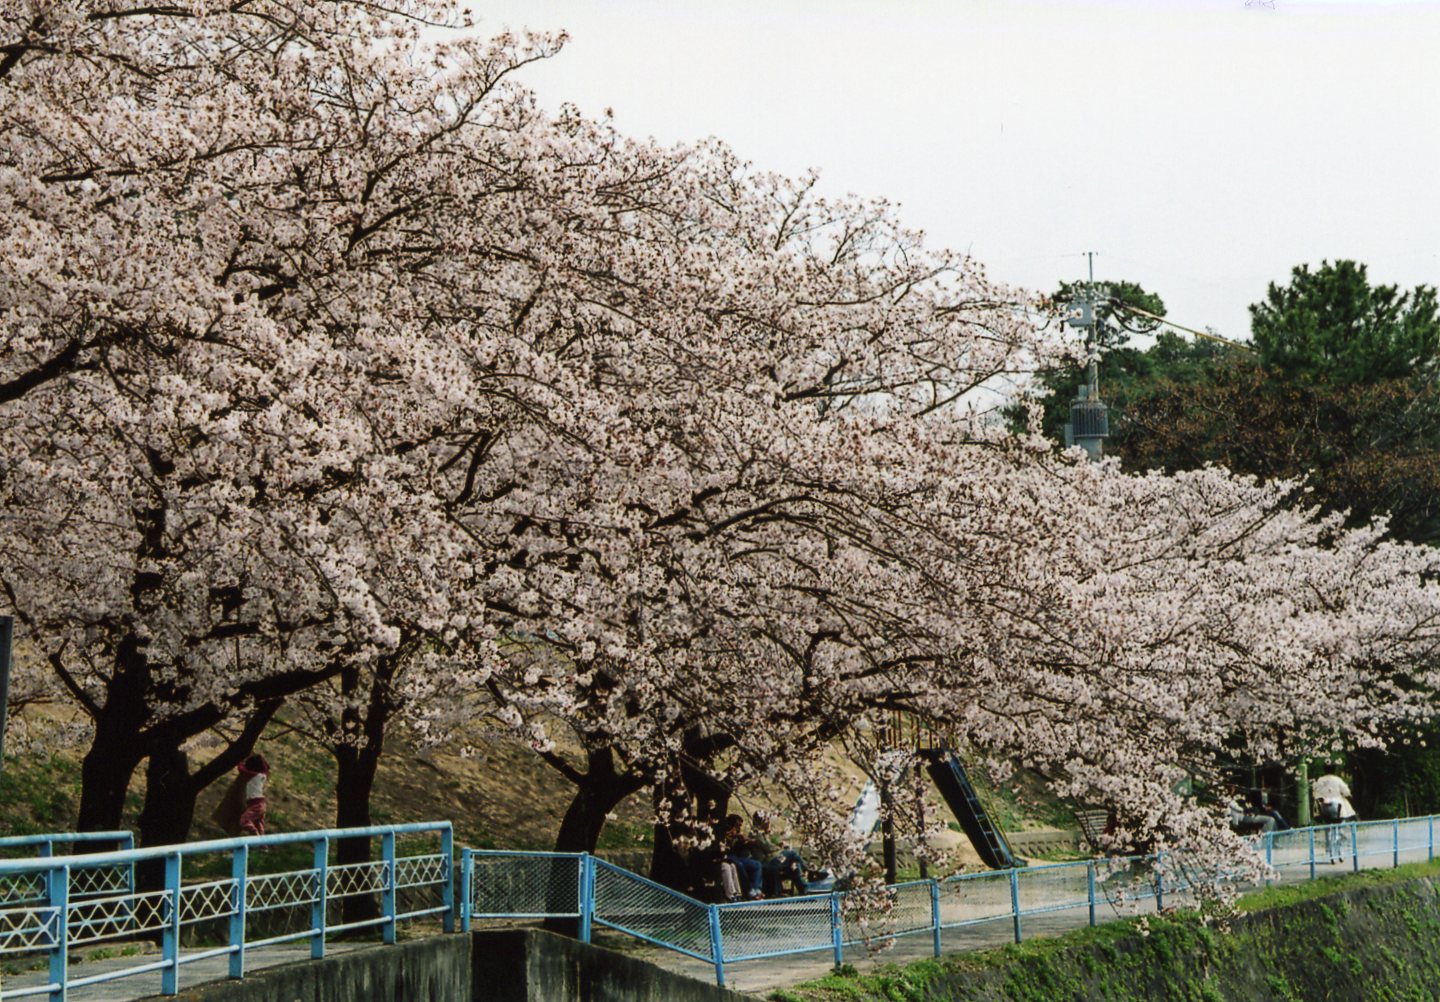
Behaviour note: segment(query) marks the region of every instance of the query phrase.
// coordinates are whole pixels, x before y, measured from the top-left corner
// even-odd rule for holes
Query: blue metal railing
[[[58,851],[65,848],[76,854],[87,848],[128,850],[134,848],[134,835],[127,831],[37,834],[0,837],[0,858],[44,858],[62,854]],[[134,865],[129,863],[93,862],[73,868],[68,893],[71,898],[83,898],[134,890]],[[44,902],[46,895],[45,878],[41,873],[24,873],[13,875],[0,875],[0,909],[18,905]]]
[[[57,854],[55,850],[57,846],[79,847],[83,845],[114,845],[116,850],[134,849],[134,835],[128,831],[110,831],[106,832],[71,832],[6,836],[0,837],[0,852],[7,853],[18,851],[28,856],[50,857]]]
[[[449,821],[268,835],[85,854],[0,860],[0,882],[40,888],[37,896],[0,900],[0,955],[30,953],[48,954],[48,978],[43,984],[0,990],[0,1000],[40,995],[62,1002],[71,988],[159,971],[162,995],[178,994],[182,966],[212,957],[229,955],[229,976],[244,977],[247,949],[308,939],[312,958],[324,957],[327,936],[347,930],[379,926],[384,943],[393,943],[399,921],[438,915],[446,932],[454,929],[453,835]],[[135,937],[160,938],[160,958],[84,977],[70,976],[69,953],[79,946]],[[344,839],[380,839],[380,858],[344,864],[331,861],[336,845]],[[377,915],[332,922],[330,903],[363,897],[378,902]],[[182,936],[200,923],[210,923],[223,945],[182,950]],[[122,832],[91,836],[60,835],[29,844],[45,852],[59,844],[116,839]],[[136,889],[136,866],[153,868],[153,887]],[[108,886],[95,886],[86,873],[124,874]],[[397,838],[424,843],[417,852],[398,853]],[[262,928],[271,915],[287,919],[290,927]],[[308,850],[303,868],[294,867],[294,850]]]
[[[80,986],[158,971],[163,994],[177,994],[182,966],[211,957],[227,956],[230,977],[244,977],[247,949],[306,940],[315,959],[325,956],[328,935],[377,926],[385,943],[394,943],[399,921],[438,915],[445,931],[453,931],[456,905],[465,931],[478,919],[575,919],[581,939],[589,943],[594,927],[608,928],[714,966],[717,983],[724,985],[727,965],[803,953],[829,951],[840,964],[845,948],[881,938],[928,934],[939,956],[943,930],[1006,922],[1016,943],[1025,937],[1027,919],[1072,912],[1075,925],[1098,924],[1100,907],[1160,908],[1190,887],[1183,853],[1087,860],[892,884],[879,922],[848,891],[728,904],[706,904],[588,854],[465,850],[461,853],[461,899],[456,902],[453,836],[448,822],[269,835],[134,850],[129,832],[0,837],[0,850],[35,852],[31,859],[0,859],[0,956],[28,953],[49,956],[46,981],[0,991],[0,1000],[39,995],[58,1001]],[[1257,836],[1252,841],[1275,875],[1308,877],[1435,857],[1435,817],[1424,817],[1312,827]],[[161,954],[128,967],[72,978],[68,958],[75,947],[138,936],[160,939]],[[334,849],[342,839],[380,840],[379,858],[341,864]],[[368,897],[376,914],[347,917],[335,903]],[[121,850],[74,854],[74,847],[107,842],[125,845]],[[214,945],[182,949],[182,939],[195,940],[204,922]],[[399,852],[401,841],[425,840],[420,851]],[[150,872],[137,886],[137,867]]]
[[[1005,922],[1015,943],[1025,939],[1027,919],[1072,912],[1075,926],[1099,924],[1103,907],[1118,915],[1150,907],[1158,912],[1193,888],[1184,852],[1091,859],[906,882],[887,887],[888,907],[877,932],[866,928],[869,917],[848,907],[849,892],[709,905],[586,854],[466,850],[462,854],[462,929],[482,919],[565,918],[578,920],[581,940],[589,942],[594,925],[609,928],[714,966],[717,984],[724,985],[727,964],[829,950],[839,966],[845,947],[896,937],[929,934],[936,957],[942,953],[942,931]],[[1435,816],[1370,822],[1347,822],[1255,836],[1250,842],[1280,878],[1297,872],[1308,878],[1365,868],[1365,859],[1386,866],[1435,858]],[[1202,875],[1207,881],[1230,878],[1213,872]]]

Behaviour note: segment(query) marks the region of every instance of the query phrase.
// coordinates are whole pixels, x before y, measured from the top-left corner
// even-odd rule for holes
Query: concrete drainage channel
[[[178,999],[188,1002],[662,1002],[753,1002],[756,998],[680,975],[635,958],[536,929],[509,929],[431,937],[397,945],[354,950],[318,961],[305,961],[261,971],[242,980],[214,982],[181,992]]]

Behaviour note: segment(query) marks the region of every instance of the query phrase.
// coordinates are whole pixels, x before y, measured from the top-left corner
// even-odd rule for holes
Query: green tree
[[[1303,482],[1309,501],[1331,511],[1346,511],[1353,522],[1388,516],[1392,535],[1413,541],[1440,542],[1440,385],[1436,382],[1440,332],[1435,289],[1423,285],[1403,294],[1395,286],[1371,285],[1365,265],[1344,260],[1294,268],[1288,286],[1269,285],[1265,299],[1251,307],[1254,352],[1203,341],[1189,343],[1164,332],[1147,351],[1118,346],[1101,357],[1101,395],[1110,406],[1111,434],[1106,450],[1130,469],[1186,469],[1214,463],[1264,479],[1284,478]],[[1350,757],[1358,809],[1367,817],[1440,809],[1440,729],[1430,728],[1416,736],[1427,739],[1400,752],[1358,752]],[[1057,438],[1080,374],[1054,376],[1055,398],[1047,402],[1046,427]]]
[[[1254,343],[1263,366],[1288,380],[1343,385],[1434,375],[1436,354],[1440,349],[1440,325],[1435,288],[1422,285],[1402,294],[1395,285],[1370,285],[1365,264],[1342,259],[1333,264],[1325,262],[1313,273],[1306,264],[1294,268],[1289,286],[1269,285],[1265,301],[1250,306]]]
[[[1170,380],[1184,385],[1203,377],[1214,357],[1230,349],[1216,342],[1187,340],[1163,330],[1149,349],[1132,347],[1127,343],[1133,335],[1151,333],[1161,324],[1126,309],[1133,306],[1162,318],[1167,310],[1162,298],[1132,281],[1102,283],[1099,292],[1103,298],[1096,310],[1095,342],[1100,346],[1098,379],[1102,398],[1110,408],[1112,428],[1123,418],[1132,389]],[[1046,434],[1059,441],[1070,414],[1070,405],[1087,376],[1084,366],[1071,366],[1041,375],[1041,381],[1048,393],[1042,399],[1042,426]],[[1050,299],[1060,309],[1085,295],[1087,282],[1061,283]],[[1011,416],[1018,425],[1024,410],[1016,407]]]
[[[1344,385],[1297,380],[1263,366],[1252,355],[1223,347],[1203,370],[1190,372],[1184,379],[1139,375],[1113,392],[1112,436],[1106,450],[1130,469],[1187,469],[1213,463],[1265,479],[1299,479],[1309,490],[1308,500],[1327,510],[1348,512],[1352,523],[1387,516],[1394,536],[1415,541],[1440,541],[1440,391],[1428,382],[1412,379],[1387,379]]]

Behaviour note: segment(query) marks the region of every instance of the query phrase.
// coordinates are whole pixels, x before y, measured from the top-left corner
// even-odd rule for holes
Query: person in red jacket
[[[240,833],[244,835],[265,835],[266,802],[265,789],[270,772],[270,767],[263,754],[255,753],[248,757],[238,768],[240,780],[244,783],[243,808],[239,822]]]

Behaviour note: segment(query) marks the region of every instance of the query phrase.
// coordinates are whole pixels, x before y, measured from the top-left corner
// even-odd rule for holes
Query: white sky
[[[883,196],[900,203],[906,224],[926,231],[932,243],[971,251],[997,279],[1049,292],[1060,278],[1084,278],[1084,250],[1096,250],[1096,278],[1128,278],[1161,295],[1176,322],[1247,338],[1248,306],[1299,263],[1349,256],[1369,264],[1372,282],[1440,284],[1440,1],[1275,0],[1275,10],[1247,6],[1240,0],[473,0],[481,28],[567,29],[573,40],[556,59],[527,69],[523,78],[550,109],[567,100],[592,114],[611,107],[622,130],[671,142],[717,135],[758,166],[792,173],[818,167],[825,191]]]

